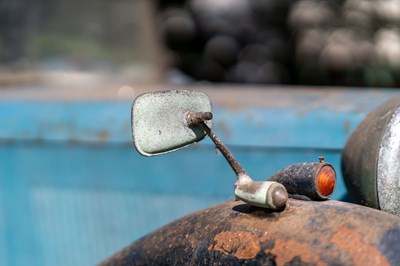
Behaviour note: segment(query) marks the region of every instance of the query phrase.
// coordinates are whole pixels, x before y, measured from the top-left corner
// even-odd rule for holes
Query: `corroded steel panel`
[[[263,209],[252,207],[240,201],[232,201],[194,213],[172,223],[139,240],[117,253],[100,264],[101,266],[112,265],[229,265],[249,264],[278,265],[294,264],[331,265],[392,265],[400,261],[400,218],[393,215],[366,207],[335,201],[315,202],[290,199],[284,211],[280,212],[273,212]]]

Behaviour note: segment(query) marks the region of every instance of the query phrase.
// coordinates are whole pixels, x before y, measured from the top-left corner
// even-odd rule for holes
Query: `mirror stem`
[[[226,159],[238,177],[244,175],[248,176],[248,175],[244,169],[229,150],[221,141],[211,129],[203,122],[200,124],[211,139],[214,143],[216,147],[222,154]]]
[[[205,122],[212,119],[212,112],[190,112],[186,114],[186,122],[189,127],[200,126],[211,139],[214,143],[216,147],[224,156],[236,174],[237,178],[235,185],[235,196],[240,199],[252,205],[275,210],[280,209],[285,206],[288,196],[287,190],[283,185],[276,182],[265,181],[261,182],[254,182],[226,146],[221,141]]]
[[[189,112],[186,118],[189,126],[201,126],[206,133],[211,139],[214,143],[216,147],[222,154],[226,159],[236,174],[237,176],[237,180],[236,185],[246,183],[253,180],[249,176],[244,169],[225,145],[221,141],[211,129],[204,121],[212,119],[212,112]]]

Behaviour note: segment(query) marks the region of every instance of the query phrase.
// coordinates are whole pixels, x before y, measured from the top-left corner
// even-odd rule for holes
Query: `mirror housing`
[[[170,91],[161,91],[142,94],[135,99],[132,106],[131,118],[133,139],[135,147],[140,154],[146,156],[152,156],[174,151],[188,146],[203,139],[206,134],[202,128],[196,127],[188,127],[186,117],[189,112],[212,112],[212,106],[209,97],[204,93],[195,91],[179,90],[172,90]],[[212,126],[211,120],[205,122],[209,128]]]

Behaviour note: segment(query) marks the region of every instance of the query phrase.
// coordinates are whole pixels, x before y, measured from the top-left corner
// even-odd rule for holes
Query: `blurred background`
[[[330,1],[310,0],[288,1],[250,1],[230,0],[212,1],[192,0],[190,1],[161,1],[160,30],[169,55],[168,66],[172,66],[191,79],[221,82],[274,84],[286,84],[379,87],[395,87],[399,85],[400,37],[399,33],[400,11],[400,2],[396,0],[382,0],[378,1],[358,0]]]
[[[255,84],[320,85],[375,87],[398,87],[400,80],[400,4],[398,0],[346,0],[336,1],[302,0],[295,1],[253,0],[249,1],[233,0],[176,0],[166,1],[120,0],[116,2],[87,0],[74,2],[41,0],[1,0],[0,5],[0,40],[1,84],[45,81],[92,82],[103,82],[112,79],[121,82],[147,83],[164,82],[181,84],[199,81]]]
[[[336,167],[339,179],[333,199],[348,200],[340,169],[340,154],[349,135],[370,110],[396,94],[400,83],[400,0],[344,0],[338,1],[290,0],[113,0],[0,0],[0,265],[93,265],[142,236],[171,221],[190,212],[232,199],[233,173],[224,159],[217,155],[209,139],[182,151],[152,158],[140,157],[132,146],[130,107],[134,98],[141,93],[165,88],[186,88],[206,91],[214,105],[213,129],[229,147],[254,179],[261,180],[292,163],[317,160],[321,154]]]

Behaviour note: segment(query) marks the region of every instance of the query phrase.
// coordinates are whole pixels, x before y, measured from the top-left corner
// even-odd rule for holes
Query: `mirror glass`
[[[191,111],[196,112],[212,112],[212,105],[207,95],[201,92],[182,90],[174,90],[170,91],[162,91],[143,94],[137,97],[133,103],[132,108],[132,129],[134,144],[139,153],[146,156],[151,156],[173,151],[187,146],[204,138],[206,134],[201,127],[188,127],[186,123],[186,114]],[[211,128],[211,120],[205,123]]]

